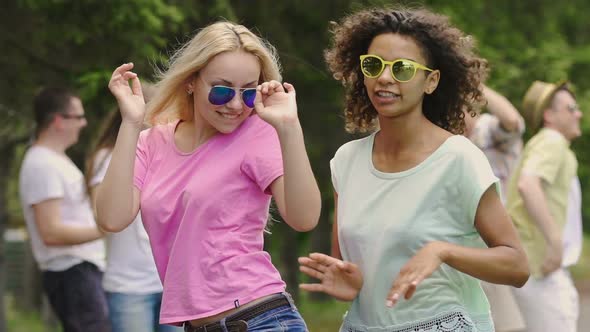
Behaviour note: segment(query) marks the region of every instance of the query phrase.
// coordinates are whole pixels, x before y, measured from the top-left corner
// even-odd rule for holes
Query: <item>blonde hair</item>
[[[159,81],[155,85],[156,93],[147,105],[146,121],[151,125],[166,123],[178,119],[189,121],[193,119],[193,98],[186,92],[185,83],[207,65],[212,58],[220,53],[241,50],[253,54],[259,59],[261,66],[261,72],[259,83],[271,80],[281,81],[281,71],[276,50],[270,43],[254,34],[247,27],[224,21],[212,24],[202,29],[187,43],[180,47],[170,59],[170,63],[167,70],[158,70],[157,75]]]

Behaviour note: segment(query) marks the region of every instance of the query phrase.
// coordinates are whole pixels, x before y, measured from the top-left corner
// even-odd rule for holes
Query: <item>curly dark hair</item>
[[[398,7],[364,9],[346,17],[338,24],[334,22],[331,31],[333,35],[331,47],[325,51],[325,58],[334,78],[342,82],[346,88],[346,103],[345,110],[346,130],[351,133],[358,132],[364,133],[376,129],[377,123],[377,112],[371,102],[366,91],[359,62],[360,55],[366,54],[373,39],[378,35],[385,33],[396,33],[410,37],[419,45],[427,62],[428,67],[440,70],[441,76],[437,89],[433,93],[424,95],[423,110],[425,117],[438,126],[455,134],[463,134],[465,111],[473,117],[484,103],[484,98],[479,86],[487,76],[487,61],[479,57],[474,50],[474,40],[450,24],[446,16],[436,14],[424,8],[409,9]]]

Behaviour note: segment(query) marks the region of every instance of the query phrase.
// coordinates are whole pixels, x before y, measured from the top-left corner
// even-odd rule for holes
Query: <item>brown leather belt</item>
[[[246,332],[248,327],[247,321],[270,310],[285,306],[290,306],[290,303],[283,294],[279,294],[250,307],[244,309],[226,317],[226,321],[225,326],[229,332]],[[184,332],[220,332],[224,331],[220,321],[197,327],[192,326],[189,322],[185,322],[184,327]]]

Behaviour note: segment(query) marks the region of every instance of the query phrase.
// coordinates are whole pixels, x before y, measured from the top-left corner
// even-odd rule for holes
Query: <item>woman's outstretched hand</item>
[[[438,269],[443,262],[442,256],[444,246],[444,242],[431,242],[426,245],[415,254],[401,269],[397,277],[394,281],[386,299],[386,306],[391,307],[397,303],[402,296],[407,300],[412,297],[420,283]]]
[[[126,63],[115,69],[109,82],[108,87],[117,100],[123,121],[132,123],[140,126],[143,124],[145,113],[145,104],[140,81],[136,73],[132,72],[133,67],[133,63]],[[131,79],[131,85],[129,82]]]
[[[257,92],[254,106],[257,114],[262,119],[267,122],[278,130],[282,127],[298,121],[296,98],[295,89],[290,83],[282,83],[274,80],[272,81],[263,83],[257,87]]]
[[[358,266],[352,263],[343,261],[321,253],[313,253],[306,257],[300,257],[298,260],[300,264],[300,271],[311,277],[318,279],[321,283],[307,284],[300,284],[300,288],[307,291],[316,292],[323,292],[334,297],[339,300],[346,301],[351,301],[356,298],[363,284],[363,279],[362,274]]]

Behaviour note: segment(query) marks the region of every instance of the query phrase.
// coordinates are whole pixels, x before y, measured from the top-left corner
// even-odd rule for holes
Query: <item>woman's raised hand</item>
[[[273,80],[274,81],[265,82],[257,87],[257,93],[254,107],[259,117],[270,124],[278,130],[283,126],[298,121],[296,98],[295,89],[290,83],[283,83]]]
[[[334,297],[339,300],[346,301],[351,301],[355,299],[363,285],[363,279],[362,274],[358,266],[352,263],[343,261],[321,253],[313,253],[306,257],[300,257],[298,260],[300,264],[300,271],[311,277],[320,280],[321,283],[309,284],[300,284],[301,289],[314,292],[323,292]]]
[[[140,81],[136,73],[132,72],[133,67],[133,63],[126,63],[115,69],[109,82],[109,89],[116,99],[124,122],[129,122],[140,126],[143,124],[145,113],[145,104]]]

